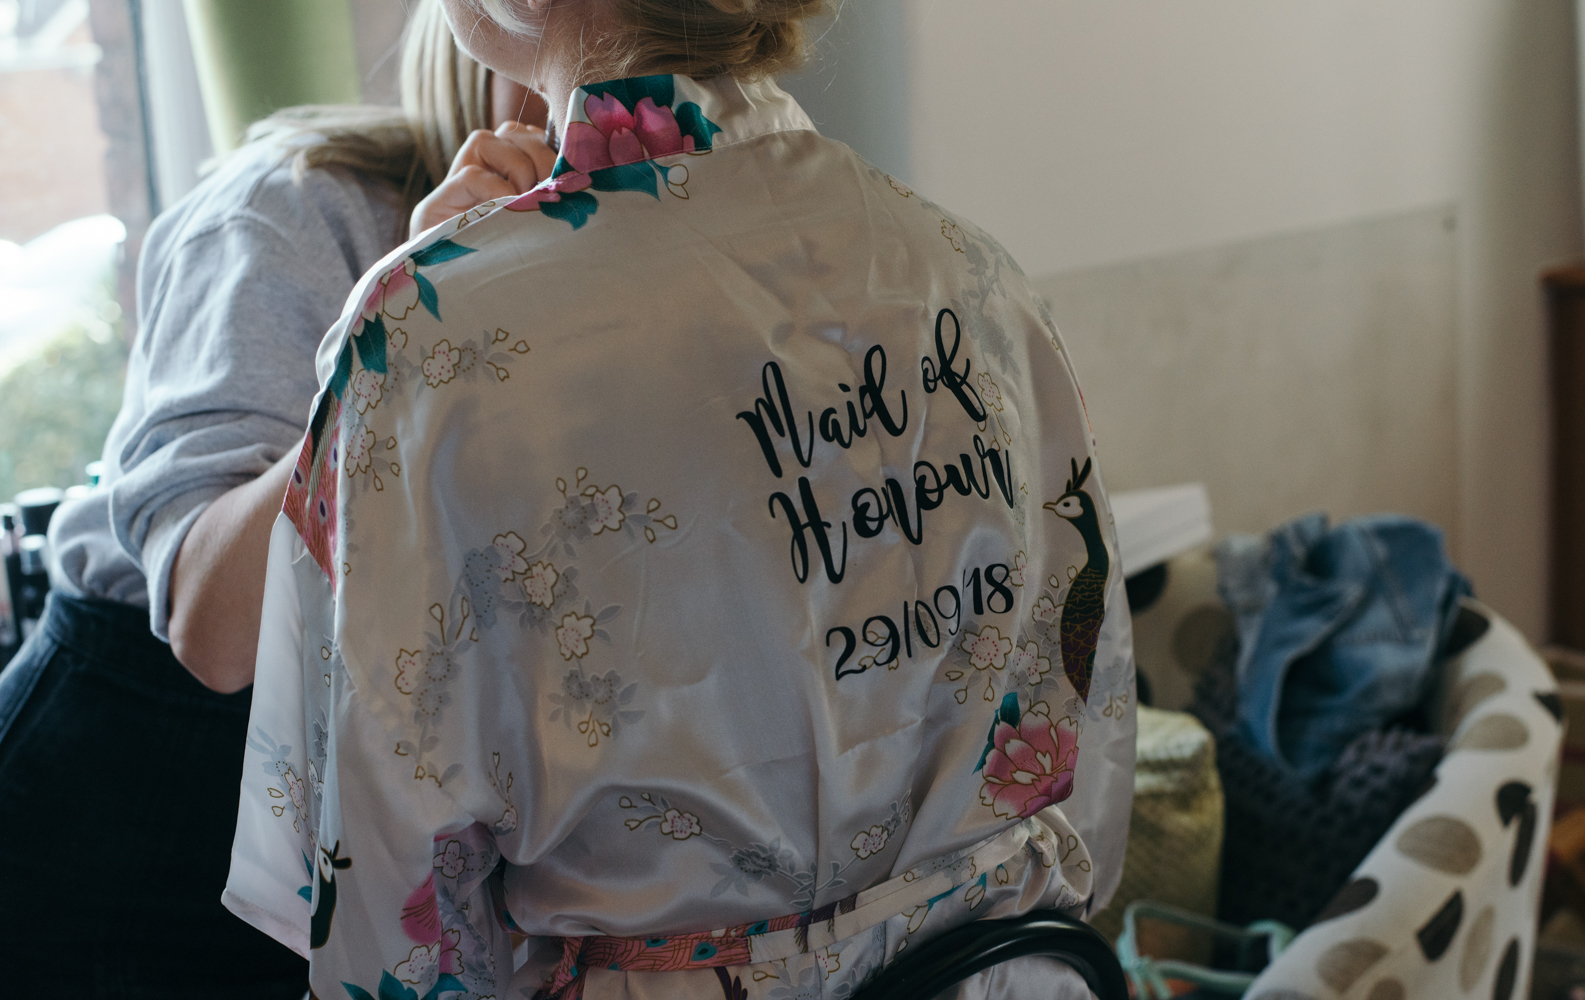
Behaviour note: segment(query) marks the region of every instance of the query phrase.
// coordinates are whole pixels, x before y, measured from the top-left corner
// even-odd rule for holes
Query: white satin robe
[[[1045,907],[1100,908],[1119,882],[1131,797],[1135,721],[1130,627],[1112,522],[1082,401],[1058,332],[1021,270],[993,239],[816,132],[797,104],[772,84],[653,76],[582,88],[573,95],[557,178],[510,204],[485,204],[400,248],[363,279],[320,351],[321,392],[307,445],[273,536],[228,907],[309,958],[317,997],[531,997],[554,973],[567,936],[614,935],[661,957],[583,970],[562,997],[848,997],[884,962],[957,923]],[[1006,970],[976,977],[978,995],[1029,996]],[[725,967],[710,940],[742,952]],[[1077,988],[1046,967],[1046,988]]]

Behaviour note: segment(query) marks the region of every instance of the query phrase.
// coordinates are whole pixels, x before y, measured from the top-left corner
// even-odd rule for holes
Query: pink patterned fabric
[[[583,994],[585,968],[602,968],[626,971],[668,971],[720,968],[752,964],[751,947],[753,937],[772,932],[799,928],[830,919],[834,914],[852,911],[857,901],[856,895],[814,910],[725,929],[650,939],[597,936],[562,938],[563,955],[549,983],[535,994],[534,1000],[580,1000]]]

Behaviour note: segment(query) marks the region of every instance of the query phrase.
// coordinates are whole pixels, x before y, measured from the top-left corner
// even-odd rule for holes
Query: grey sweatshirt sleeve
[[[258,476],[300,440],[317,386],[313,354],[360,274],[392,244],[394,211],[351,182],[314,171],[302,185],[292,184],[283,167],[249,192],[235,210],[151,239],[140,280],[140,334],[131,358],[123,408],[106,444],[108,525],[121,550],[139,565],[146,580],[152,631],[168,640],[171,569],[189,529],[203,510],[223,493]]]

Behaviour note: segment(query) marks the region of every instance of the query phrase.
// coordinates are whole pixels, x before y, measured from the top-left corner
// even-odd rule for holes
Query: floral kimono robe
[[[995,241],[816,132],[797,104],[773,84],[658,76],[589,85],[573,94],[555,176],[517,200],[483,205],[400,248],[364,279],[319,353],[322,390],[272,544],[228,907],[310,959],[313,993],[322,999],[434,1000],[444,997],[850,997],[883,963],[962,922],[1054,906],[1080,913],[1105,903],[1119,880],[1131,797],[1135,715],[1130,628],[1111,516],[1079,391],[1052,321],[1020,270]],[[981,977],[980,994],[1027,995],[1001,972]]]

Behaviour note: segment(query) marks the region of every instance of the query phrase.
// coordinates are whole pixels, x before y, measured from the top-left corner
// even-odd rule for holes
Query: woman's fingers
[[[494,133],[501,139],[524,152],[534,164],[537,177],[536,184],[550,177],[558,154],[548,143],[546,131],[542,128],[513,121],[508,121],[499,126]]]
[[[410,223],[410,235],[415,236],[433,226],[489,200],[512,198],[531,189],[551,174],[557,153],[548,146],[544,129],[508,121],[495,132],[477,130],[471,134],[460,149],[445,180],[415,208]]]
[[[513,132],[511,140],[497,134],[480,130],[473,133],[464,144],[453,164],[453,172],[468,166],[480,167],[504,178],[515,187],[514,193],[524,193],[541,181],[539,166],[528,150],[535,144],[548,151],[541,138],[537,141]]]
[[[415,236],[437,224],[471,209],[484,202],[494,199],[511,199],[520,193],[511,181],[483,167],[475,165],[463,165],[455,168],[447,179],[416,206],[410,221],[410,237]]]

